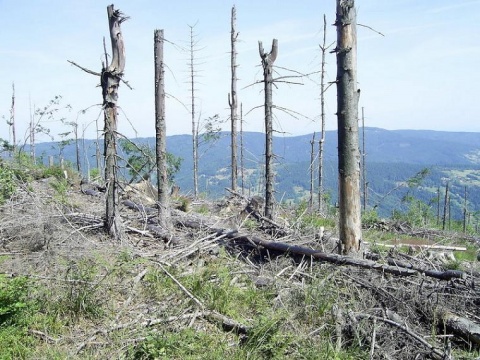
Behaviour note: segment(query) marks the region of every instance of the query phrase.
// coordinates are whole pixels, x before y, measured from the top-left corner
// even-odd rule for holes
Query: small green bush
[[[13,170],[8,167],[0,166],[0,205],[5,203],[5,201],[11,197],[16,190],[17,186],[15,174]]]

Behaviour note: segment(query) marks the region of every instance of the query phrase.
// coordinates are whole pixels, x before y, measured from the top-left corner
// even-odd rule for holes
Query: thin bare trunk
[[[10,124],[12,136],[12,154],[15,154],[17,142],[16,141],[16,137],[15,116],[15,86],[13,82],[12,85],[12,97],[10,115]]]
[[[465,185],[464,190],[464,203],[463,220],[463,232],[466,233],[467,229],[467,188]]]
[[[80,153],[79,145],[78,132],[78,123],[76,120],[74,127],[75,145],[76,154],[76,158],[77,170],[80,175],[81,172]]]
[[[244,178],[244,155],[243,134],[243,105],[244,104],[240,103],[240,159],[241,175],[241,179],[242,195],[246,194],[245,193]]]
[[[324,211],[324,173],[324,166],[323,168],[324,156],[325,130],[325,101],[324,97],[325,87],[325,62],[327,46],[326,45],[326,17],[324,13],[323,44],[320,48],[322,52],[321,75],[321,136],[319,142],[319,160],[318,197],[318,201],[319,211],[322,212]]]
[[[447,182],[446,184],[444,202],[444,209],[442,223],[442,230],[445,230],[446,228],[446,223],[448,210],[449,200],[449,183]]]
[[[264,82],[265,102],[264,106],[265,110],[265,129],[266,133],[265,152],[265,217],[272,219],[273,217],[274,191],[273,151],[273,125],[272,112],[273,102],[272,98],[273,72],[273,66],[278,54],[278,40],[273,38],[271,53],[265,53],[261,40],[259,43],[259,52],[262,62],[264,77]]]
[[[234,5],[231,12],[231,92],[229,95],[229,104],[231,112],[231,165],[232,169],[231,176],[231,186],[232,190],[236,191],[237,187],[237,124],[238,120],[237,109],[237,81],[236,70],[237,66],[236,61],[236,41],[239,33],[236,30],[236,10]]]
[[[33,112],[32,114],[32,109],[31,100],[30,102],[30,145],[31,157],[33,164],[36,164],[35,141],[35,117]],[[35,104],[34,107],[35,109]]]
[[[165,229],[170,229],[170,215],[167,168],[166,134],[165,105],[164,67],[163,57],[164,30],[155,30],[154,35],[154,48],[155,70],[155,96],[156,140],[157,185],[158,191],[158,213],[160,225]]]
[[[364,113],[364,109],[362,106],[362,171],[363,193],[363,210],[366,211],[368,199],[368,188],[366,165],[366,158],[365,137],[365,124]]]
[[[315,155],[314,151],[315,147],[315,133],[314,131],[312,138],[311,142],[310,140],[311,149],[310,156],[311,154],[309,170],[310,170],[310,183],[309,202],[309,210],[313,210],[314,189],[314,169]]]
[[[358,102],[360,93],[357,87],[356,49],[357,45],[356,32],[356,10],[354,6],[354,1],[337,0],[336,12],[337,40],[336,54],[337,58],[337,101],[338,135],[339,179],[339,218],[340,252],[346,254],[359,251],[361,236],[360,173],[360,160],[358,134]]]
[[[194,26],[190,26],[190,61],[189,65],[190,69],[191,101],[191,112],[192,134],[192,144],[193,166],[194,197],[196,198],[198,195],[198,134],[196,122],[195,103],[195,74],[194,53],[195,49],[194,34],[193,32]]]

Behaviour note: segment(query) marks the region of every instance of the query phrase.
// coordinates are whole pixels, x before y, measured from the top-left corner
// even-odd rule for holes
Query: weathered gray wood
[[[357,87],[356,49],[357,45],[356,34],[356,11],[354,5],[354,0],[337,0],[336,12],[337,40],[336,54],[337,58],[337,102],[338,136],[339,180],[339,233],[341,241],[340,252],[345,255],[349,253],[359,251],[361,236],[360,179],[360,161],[358,131],[358,102],[360,92]]]
[[[168,230],[171,226],[170,217],[169,188],[167,170],[166,130],[165,107],[164,65],[163,56],[164,30],[155,30],[154,35],[155,80],[155,90],[156,144],[157,181],[158,195],[158,209],[159,225]]]
[[[119,211],[118,197],[117,170],[117,110],[118,90],[125,65],[125,51],[123,38],[120,27],[121,23],[127,19],[119,10],[114,10],[114,5],[109,5],[107,9],[109,24],[112,49],[112,60],[109,65],[105,64],[101,74],[101,83],[103,96],[104,116],[104,132],[105,140],[104,145],[105,167],[105,179],[107,186],[105,226],[110,235],[116,239],[121,239],[122,235],[122,230]]]
[[[264,107],[265,111],[265,129],[266,133],[265,150],[265,217],[272,219],[273,215],[274,193],[273,146],[273,123],[272,112],[273,102],[272,98],[273,72],[273,66],[278,54],[278,40],[273,38],[272,47],[270,53],[265,53],[261,40],[259,43],[259,52],[263,68],[265,101]]]

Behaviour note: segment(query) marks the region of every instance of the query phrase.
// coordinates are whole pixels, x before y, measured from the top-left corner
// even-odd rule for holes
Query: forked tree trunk
[[[234,5],[231,12],[231,92],[229,95],[229,104],[231,112],[231,168],[231,186],[232,190],[236,191],[237,187],[237,124],[238,120],[237,109],[237,81],[236,70],[237,66],[236,61],[236,41],[239,33],[236,30],[236,10]]]
[[[105,180],[107,185],[106,204],[106,215],[105,226],[110,235],[116,239],[121,239],[122,235],[122,231],[119,210],[117,166],[117,108],[118,90],[125,65],[125,49],[120,24],[127,19],[119,10],[114,10],[114,5],[109,5],[107,8],[112,49],[112,60],[108,67],[106,63],[101,73],[101,82],[103,95],[104,117],[105,122],[104,127],[104,132]]]
[[[338,136],[339,178],[339,209],[340,213],[339,224],[339,233],[341,241],[339,253],[346,254],[359,251],[361,235],[360,174],[360,161],[358,131],[358,102],[360,93],[357,86],[356,49],[357,45],[356,32],[356,11],[354,5],[354,0],[337,0],[336,13],[337,41],[336,53],[337,59],[337,102]]]
[[[272,110],[273,104],[272,95],[273,73],[273,66],[278,54],[278,40],[273,38],[272,48],[270,52],[265,54],[261,40],[259,43],[259,52],[261,59],[263,68],[264,80],[265,104],[264,103],[265,113],[265,129],[266,133],[265,152],[265,217],[272,219],[273,215],[274,193],[273,151],[273,129]]]
[[[155,95],[156,139],[156,152],[157,174],[158,202],[158,213],[160,225],[165,229],[170,229],[170,214],[168,185],[167,166],[166,135],[165,106],[164,68],[163,56],[164,30],[155,30],[154,37],[155,78]]]

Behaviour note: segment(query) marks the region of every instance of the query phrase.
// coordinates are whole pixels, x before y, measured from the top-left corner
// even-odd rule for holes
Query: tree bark
[[[259,52],[262,62],[264,77],[264,82],[265,102],[264,106],[265,110],[265,129],[266,133],[265,152],[265,217],[272,219],[273,215],[274,191],[273,153],[273,127],[272,112],[273,102],[272,98],[273,70],[273,66],[278,54],[278,40],[273,38],[271,53],[265,53],[261,40],[259,43]]]
[[[106,204],[106,213],[105,226],[110,235],[117,240],[121,239],[122,235],[122,230],[119,211],[117,164],[117,111],[118,89],[124,69],[125,63],[125,49],[120,24],[127,19],[119,10],[114,10],[114,6],[110,4],[107,8],[112,49],[112,60],[110,64],[106,64],[101,73],[101,81],[103,97],[104,115],[104,132],[105,180],[107,185]]]
[[[354,0],[338,0],[336,9],[337,43],[336,51],[337,61],[337,102],[338,136],[339,178],[339,233],[341,241],[340,253],[345,254],[358,251],[361,238],[360,171],[360,160],[358,134],[358,101],[360,92],[357,88],[356,49],[356,11],[354,5]]]
[[[229,98],[229,104],[231,112],[231,167],[232,165],[231,174],[231,184],[232,190],[236,191],[237,187],[237,175],[238,171],[237,166],[237,127],[238,117],[237,110],[238,106],[237,101],[237,79],[236,70],[237,66],[236,61],[236,41],[239,33],[236,30],[236,10],[235,6],[232,6],[231,15],[231,92]]]
[[[163,56],[164,30],[155,30],[154,35],[155,80],[155,101],[156,133],[156,156],[157,168],[158,208],[159,224],[165,229],[170,229],[170,213],[167,168],[166,135],[165,106],[164,68]]]

